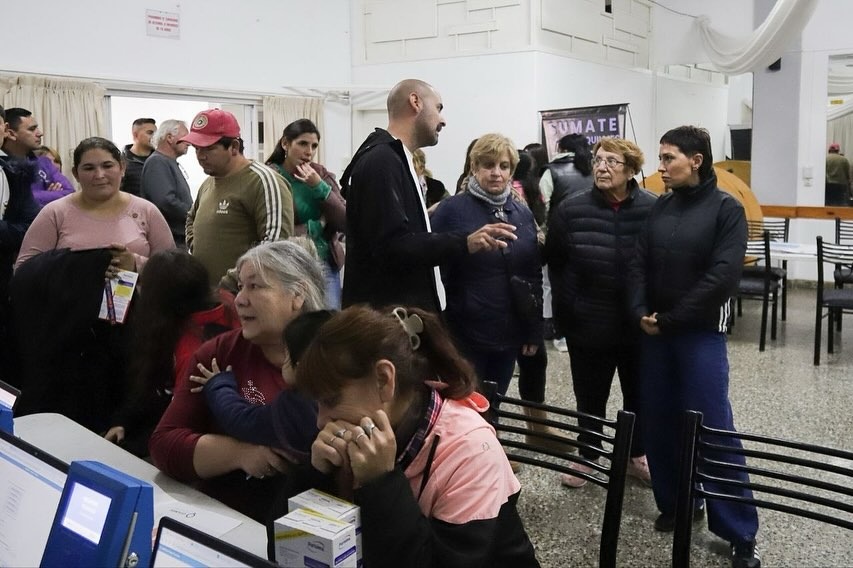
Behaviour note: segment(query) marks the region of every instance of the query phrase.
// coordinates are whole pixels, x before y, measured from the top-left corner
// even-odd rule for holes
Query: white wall
[[[24,2],[3,2],[2,70],[155,83],[203,89],[282,93],[285,86],[345,85],[349,83],[350,63],[350,16],[347,2],[339,0],[240,0],[212,0],[181,2],[161,0],[46,0],[35,6]],[[147,36],[145,9],[179,13],[181,29],[178,40]]]
[[[753,117],[753,73],[744,73],[746,74],[728,77],[728,109],[727,114],[730,125],[738,125],[751,126]]]
[[[801,85],[799,107],[800,128],[795,158],[800,167],[812,167],[814,172],[813,188],[808,187],[800,175],[797,186],[797,203],[822,205],[825,179],[827,91],[828,60],[831,55],[853,52],[853,37],[849,32],[849,23],[853,17],[853,3],[843,0],[821,0],[803,33],[798,71]],[[820,193],[819,199],[815,194]]]
[[[353,68],[354,83],[392,86],[404,78],[418,78],[432,84],[442,96],[447,127],[441,132],[438,146],[424,149],[428,167],[450,192],[462,170],[466,147],[472,139],[488,132],[500,132],[510,137],[520,147],[539,138],[534,78],[535,55],[531,52],[504,54],[359,66]],[[359,146],[362,140],[355,140],[355,148]]]
[[[528,52],[353,67],[353,80],[358,83],[384,84],[390,87],[400,80],[410,77],[420,78],[434,85],[442,95],[448,126],[442,132],[437,147],[426,149],[428,168],[450,188],[461,172],[465,150],[470,140],[487,132],[500,132],[512,138],[518,147],[539,140],[541,128],[538,115],[540,110],[620,103],[630,103],[637,141],[646,156],[645,173],[650,174],[656,170],[659,137],[669,128],[687,123],[708,127],[711,131],[715,154],[723,157],[727,120],[727,88],[658,77],[651,72],[597,64],[546,53]],[[634,137],[629,129],[626,136]]]
[[[536,111],[541,110],[612,104],[628,103],[636,131],[636,140],[646,156],[645,173],[653,173],[657,163],[651,157],[657,155],[654,97],[655,80],[652,72],[627,70],[622,68],[595,64],[549,54],[538,54],[537,59],[537,86],[534,105]],[[633,139],[635,135],[626,119],[625,137]]]
[[[3,48],[0,57],[0,74],[20,72],[97,79],[109,82],[162,85],[162,91],[175,94],[197,95],[201,89],[210,93],[247,94],[256,98],[263,94],[290,95],[290,87],[337,87],[350,85],[350,2],[346,0],[245,0],[211,0],[184,2],[160,0],[45,0],[39,3],[35,15],[33,5],[22,2],[2,2]],[[326,103],[324,143],[328,163],[334,170],[349,153],[350,139],[349,107]],[[146,9],[180,13],[180,40],[147,36]]]
[[[763,204],[824,205],[828,57],[832,54],[853,53],[853,37],[849,32],[849,23],[853,18],[853,3],[845,0],[823,0],[817,2],[815,10],[798,43],[783,53],[781,70],[777,72],[763,70],[755,74],[753,159],[753,187]],[[818,234],[834,239],[834,225],[830,221],[796,220],[791,227],[792,240],[812,244]],[[813,267],[804,263],[793,263],[792,278],[814,278],[816,273]],[[756,11],[770,11],[772,0],[756,1]]]
[[[703,59],[693,52],[675,48],[691,35],[690,24],[645,0],[614,0],[612,14],[603,14],[603,4],[586,0],[525,0],[490,2],[419,0],[407,6],[430,6],[432,42],[442,42],[455,56],[437,60],[434,50],[417,48],[421,43],[410,38],[426,32],[408,28],[388,31],[400,20],[385,18],[384,31],[372,26],[379,9],[396,3],[369,3],[364,0],[246,0],[238,4],[221,0],[187,3],[159,0],[80,0],[76,2],[45,0],[39,8],[51,16],[39,21],[37,35],[31,26],[6,26],[0,71],[19,71],[162,84],[191,93],[198,89],[259,93],[287,94],[287,87],[367,85],[390,87],[402,78],[415,76],[434,83],[444,96],[448,125],[438,146],[427,150],[428,164],[439,179],[451,186],[461,171],[466,146],[472,138],[490,131],[504,132],[520,146],[539,138],[538,110],[618,102],[629,102],[639,144],[647,155],[647,172],[654,171],[658,137],[668,128],[686,122],[709,126],[720,158],[724,153],[725,109],[719,105],[721,88],[667,78],[648,70],[626,67],[625,54],[635,53],[634,65],[671,62],[677,52],[694,62]],[[349,106],[327,104],[324,143],[329,167],[340,174],[358,140],[353,140]],[[735,14],[737,22],[725,28],[734,32],[751,30],[751,1],[725,0],[709,4],[698,0],[661,0],[676,9],[695,14],[709,13],[713,21]],[[146,36],[145,8],[181,13],[181,39],[173,40]],[[598,47],[584,44],[584,29],[568,29],[553,17],[543,23],[542,14],[558,14],[564,1],[605,33]],[[548,43],[561,32],[580,58],[585,49],[597,49],[610,64],[591,63],[559,53],[561,45]],[[32,20],[32,8],[19,2],[4,6],[5,22]],[[490,48],[511,49],[543,43],[550,52],[483,53]],[[649,9],[653,10],[655,43],[654,58],[648,56]],[[403,57],[420,61],[364,63]]]
[[[753,2],[746,0],[715,0],[710,2],[706,0],[658,0],[653,9],[653,26],[655,38],[652,54],[654,65],[709,63],[710,61],[702,46],[694,25],[697,16],[708,16],[713,28],[732,36],[744,36],[749,34],[764,20],[754,21]]]

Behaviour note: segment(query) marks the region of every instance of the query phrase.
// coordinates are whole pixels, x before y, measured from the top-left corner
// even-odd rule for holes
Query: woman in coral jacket
[[[361,507],[364,566],[450,567],[535,567],[539,565],[516,509],[520,488],[493,430],[480,415],[489,407],[483,396],[473,392],[476,378],[471,367],[459,354],[436,317],[412,308],[381,312],[357,305],[337,314],[325,310],[303,314],[290,323],[283,334],[291,357],[283,375],[290,378],[294,367],[296,385],[319,401],[318,426],[323,427],[311,448],[311,468],[294,472],[284,498],[312,486],[354,501]],[[242,441],[286,449],[298,422],[292,391],[284,391],[272,402],[263,406],[251,405],[239,396],[235,372],[203,369],[205,398],[220,428]]]
[[[493,429],[480,415],[489,405],[474,389],[478,381],[470,365],[460,356],[436,316],[417,309],[396,308],[387,313],[356,305],[334,316],[324,324],[296,367],[296,385],[318,401],[320,432],[312,446],[311,466],[335,478],[340,496],[352,498],[361,508],[364,565],[373,568],[388,566],[428,567],[539,567],[516,507],[520,487]]]

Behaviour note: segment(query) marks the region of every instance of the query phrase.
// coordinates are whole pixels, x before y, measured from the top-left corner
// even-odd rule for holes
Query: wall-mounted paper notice
[[[157,37],[162,37],[172,39],[180,39],[180,13],[169,12],[154,10],[146,10],[146,28],[148,36]]]

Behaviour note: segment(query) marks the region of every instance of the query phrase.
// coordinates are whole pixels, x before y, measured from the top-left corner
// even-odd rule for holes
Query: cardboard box
[[[288,499],[288,511],[292,512],[299,509],[307,509],[327,517],[351,524],[355,527],[357,555],[357,566],[361,567],[363,563],[362,558],[362,536],[360,514],[360,510],[358,506],[344,500],[315,489],[310,489]]]
[[[356,548],[355,529],[351,524],[327,517],[313,511],[302,509],[298,509],[274,521],[273,533],[275,540],[275,559],[278,564],[289,567],[305,567],[356,568]]]

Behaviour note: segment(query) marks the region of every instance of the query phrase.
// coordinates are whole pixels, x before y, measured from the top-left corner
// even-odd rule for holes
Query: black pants
[[[519,368],[519,373],[518,386],[520,398],[527,401],[541,403],[545,401],[546,372],[548,363],[547,352],[543,340],[539,345],[536,354],[530,356],[526,356],[519,350],[517,361]]]
[[[595,346],[580,345],[568,343],[573,386],[578,411],[600,417],[606,417],[606,409],[614,375],[617,369],[623,397],[623,409],[637,414],[633,433],[630,455],[636,457],[645,454],[641,433],[641,422],[639,392],[639,374],[640,352],[638,344]],[[581,434],[577,438],[583,442],[600,447],[600,442],[592,436]],[[587,420],[581,420],[579,424],[582,428],[601,432],[601,428]],[[581,451],[582,455],[588,459],[598,457],[594,455],[586,455]]]
[[[825,206],[845,206],[849,205],[850,193],[850,188],[843,184],[826,182],[825,187]]]

